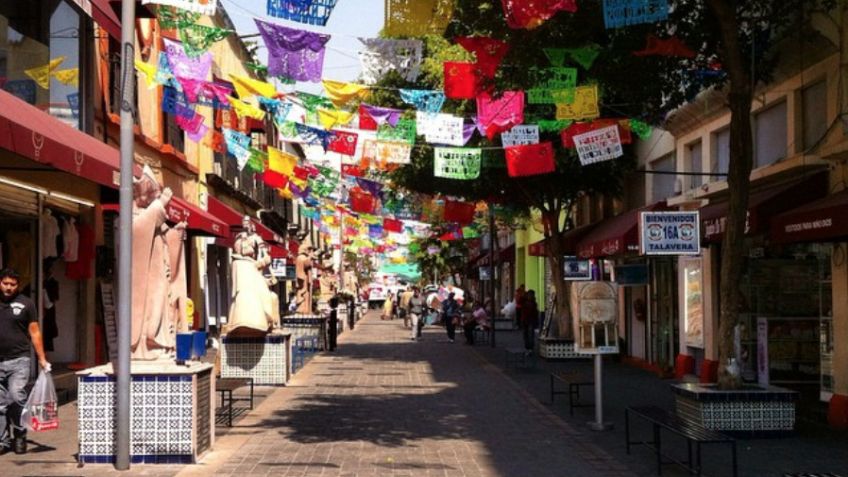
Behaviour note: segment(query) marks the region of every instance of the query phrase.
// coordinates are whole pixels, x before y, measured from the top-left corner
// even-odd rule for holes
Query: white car
[[[375,284],[369,287],[368,304],[369,308],[374,308],[378,307],[387,299],[389,291],[389,287]]]

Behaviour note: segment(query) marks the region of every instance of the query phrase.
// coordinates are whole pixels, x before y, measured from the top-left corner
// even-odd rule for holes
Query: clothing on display
[[[63,252],[63,257],[66,262],[75,262],[78,258],[79,238],[79,234],[76,227],[74,218],[70,217],[63,221],[62,230]]]
[[[93,264],[95,256],[95,237],[93,229],[88,224],[80,224],[77,228],[79,237],[78,244],[77,260],[73,262],[67,263],[65,274],[66,277],[73,280],[85,280],[91,278],[93,273]]]
[[[45,351],[54,351],[53,341],[58,335],[58,329],[56,316],[57,304],[60,298],[59,291],[59,283],[54,277],[48,277],[44,282],[44,301],[43,330],[42,334],[44,347]]]
[[[41,237],[42,251],[41,258],[57,257],[58,255],[56,240],[60,233],[60,228],[57,220],[49,209],[44,209],[41,219],[42,223],[41,230]]]

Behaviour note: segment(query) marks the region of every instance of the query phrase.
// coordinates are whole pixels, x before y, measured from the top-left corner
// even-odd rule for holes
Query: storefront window
[[[86,42],[83,22],[90,21],[88,17],[79,13],[75,6],[65,0],[34,0],[23,2],[0,2],[0,84],[4,90],[43,110],[76,128],[80,128],[80,105],[86,103],[80,99],[80,85],[85,75],[85,68],[81,68],[81,51]]]

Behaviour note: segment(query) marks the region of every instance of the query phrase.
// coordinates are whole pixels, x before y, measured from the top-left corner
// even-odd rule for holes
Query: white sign
[[[614,159],[622,156],[623,152],[617,124],[573,136],[574,141],[580,162],[583,166],[595,163]]]
[[[427,143],[434,144],[438,144],[458,146],[463,146],[465,142],[463,133],[464,119],[460,117],[442,113],[434,114],[418,111],[416,115],[417,130],[418,134],[424,135]]]
[[[571,283],[571,298],[570,303],[575,329],[575,349],[577,353],[594,354],[613,354],[619,352],[618,339],[618,288],[615,283],[600,281],[585,281]]]
[[[286,259],[277,258],[273,258],[269,267],[269,271],[271,275],[278,278],[282,278],[286,277]]]
[[[641,212],[640,229],[640,253],[644,255],[697,255],[701,254],[700,245],[700,220],[698,211],[689,211],[685,212]]]
[[[508,131],[501,133],[502,144],[504,147],[524,145],[538,144],[540,140],[538,125],[517,125]]]

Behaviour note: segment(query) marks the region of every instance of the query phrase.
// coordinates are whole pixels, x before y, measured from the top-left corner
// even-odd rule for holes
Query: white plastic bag
[[[40,371],[37,379],[29,396],[22,414],[22,423],[28,430],[37,432],[56,429],[59,427],[58,410],[58,401],[52,377],[49,372]]]

